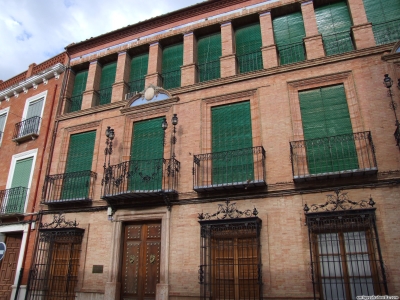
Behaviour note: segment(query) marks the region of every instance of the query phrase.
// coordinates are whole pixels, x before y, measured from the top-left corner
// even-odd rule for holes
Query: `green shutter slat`
[[[88,74],[88,70],[84,70],[86,71],[77,72],[75,76],[74,85],[71,98],[70,112],[77,111],[81,109],[82,99],[82,95],[85,90],[86,90],[86,86]]]
[[[352,24],[348,8],[346,2],[339,2],[327,5],[315,9],[315,13],[317,22],[318,30],[322,35],[325,51],[327,55],[331,55],[338,54],[354,50],[353,42],[351,38],[350,31]]]
[[[261,49],[262,45],[260,23],[256,23],[239,28],[235,31],[236,51],[239,67],[239,72],[242,73],[258,70],[263,68]]]
[[[71,134],[68,152],[65,172],[65,176],[61,193],[61,199],[77,199],[88,198],[90,185],[90,173],[92,166],[94,147],[96,135],[96,131],[91,131],[72,135]]]
[[[44,98],[39,99],[30,103],[29,104],[27,113],[26,118],[27,119],[37,116],[41,117],[42,109],[44,101]]]
[[[99,91],[100,95],[100,99],[99,104],[101,105],[106,104],[111,102],[112,86],[115,82],[116,70],[117,64],[118,63],[114,62],[103,66],[102,69],[100,82]]]
[[[199,81],[201,82],[218,78],[220,78],[220,57],[222,54],[221,33],[217,33],[211,35],[199,38],[197,44],[198,67],[199,69]]]
[[[130,77],[130,92],[140,92],[144,90],[145,78],[146,74],[147,76],[148,64],[149,55],[150,54],[146,53],[144,54],[138,55],[132,58],[131,62]]]
[[[305,59],[305,52],[304,48],[303,39],[305,36],[305,31],[303,19],[301,12],[297,12],[292,14],[276,18],[273,21],[273,27],[275,42],[277,46],[280,60],[281,65],[302,61]]]
[[[376,43],[378,45],[390,43],[398,41],[400,38],[400,1],[396,0],[364,0],[364,5],[367,16],[368,22],[371,22],[373,30]]]
[[[30,158],[23,159],[16,161],[15,167],[12,180],[11,187],[12,188],[19,187],[23,187],[27,188],[28,186],[31,173],[31,170],[33,161],[33,157],[28,157]]]
[[[183,44],[179,43],[174,45],[168,46],[163,49],[162,58],[162,68],[163,88],[167,89],[179,87],[181,84],[181,67],[183,64]]]
[[[129,181],[130,190],[160,190],[162,186],[163,156],[164,148],[164,132],[161,127],[163,118],[154,118],[156,119],[147,120],[134,123],[132,136],[131,157],[130,169],[131,175]]]
[[[358,169],[358,164],[357,155],[353,138],[352,128],[345,92],[343,85],[334,86],[321,88],[305,91],[299,93],[300,105],[306,149],[308,166],[310,174],[314,174],[347,170]]]
[[[212,138],[213,166],[212,170],[213,176],[213,184],[219,184],[237,182],[244,182],[253,179],[254,175],[253,166],[252,143],[252,134],[250,108],[250,102],[243,102],[222,106],[212,107]],[[242,149],[247,148],[238,155],[233,152],[226,152],[227,151]],[[225,152],[224,154],[217,154],[221,152]]]

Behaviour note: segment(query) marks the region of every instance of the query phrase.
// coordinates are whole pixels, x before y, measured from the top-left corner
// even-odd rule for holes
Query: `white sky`
[[[122,27],[201,2],[204,0],[0,0],[0,79],[6,80],[26,70],[31,62],[38,64],[64,51],[64,47],[73,42],[79,42]]]

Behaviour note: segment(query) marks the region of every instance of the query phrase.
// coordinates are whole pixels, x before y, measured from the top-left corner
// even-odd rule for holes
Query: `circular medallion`
[[[153,87],[149,87],[145,92],[145,99],[149,101],[149,100],[153,99],[155,92],[154,88]]]

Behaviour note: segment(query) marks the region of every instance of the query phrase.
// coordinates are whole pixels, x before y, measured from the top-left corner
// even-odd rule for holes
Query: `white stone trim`
[[[0,128],[0,131],[4,133],[0,136],[0,145],[1,145],[5,130],[4,130],[6,125],[9,111],[10,107],[7,107],[7,108],[0,110],[0,116],[1,116],[5,114],[6,116],[3,128]]]
[[[42,98],[44,98],[42,108],[42,110],[39,117],[42,118],[45,106],[47,95],[47,90],[31,97],[27,98],[24,109],[22,117],[22,121],[26,119],[26,117],[30,103],[31,103],[38,100]],[[37,134],[41,133],[40,132],[41,125],[42,121],[40,121],[40,123],[38,127],[38,131]]]

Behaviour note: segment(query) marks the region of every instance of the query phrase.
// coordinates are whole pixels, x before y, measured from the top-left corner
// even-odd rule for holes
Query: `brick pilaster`
[[[356,49],[361,49],[370,47],[375,46],[375,42],[372,29],[372,25],[368,22],[363,2],[362,0],[348,0],[348,5],[353,24],[352,29],[355,45]]]
[[[193,84],[197,82],[197,77],[196,66],[195,62],[197,61],[197,43],[195,35],[191,32],[184,35],[184,42],[183,61],[183,65],[181,69],[181,86],[185,86]]]
[[[306,51],[307,58],[308,60],[323,57],[325,56],[322,39],[322,35],[318,31],[315,13],[312,1],[305,1],[301,3],[301,9],[305,28],[306,36],[304,39]]]
[[[271,15],[270,11],[260,13],[260,22],[262,41],[262,52],[263,64],[264,70],[278,65],[278,60],[276,46],[274,40],[272,21]]]
[[[160,77],[162,62],[162,50],[161,45],[157,42],[150,45],[149,50],[149,51],[148,73],[145,79],[145,85],[146,87],[152,84],[157,86],[161,86],[161,77]]]
[[[113,84],[112,91],[112,97],[111,102],[117,102],[123,100],[124,100],[125,95],[128,91],[128,85],[127,83],[129,79],[130,65],[130,58],[129,54],[125,51],[119,53],[118,56],[116,72],[115,83]]]
[[[221,24],[221,31],[222,51],[222,55],[220,59],[221,71],[221,77],[227,77],[231,76],[236,75],[237,67],[235,52],[235,48],[234,33],[233,28],[231,22]]]
[[[82,106],[82,110],[85,109],[98,105],[98,92],[97,92],[99,88],[101,76],[101,66],[97,60],[96,61],[92,61],[89,66],[88,76],[87,80],[86,89],[84,93],[83,92]]]

